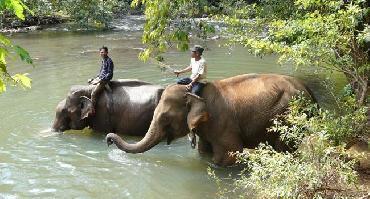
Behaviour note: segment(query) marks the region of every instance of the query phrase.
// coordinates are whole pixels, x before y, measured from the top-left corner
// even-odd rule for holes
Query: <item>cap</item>
[[[204,49],[202,46],[198,45],[194,45],[191,49],[192,52],[199,52],[201,55],[203,53]]]

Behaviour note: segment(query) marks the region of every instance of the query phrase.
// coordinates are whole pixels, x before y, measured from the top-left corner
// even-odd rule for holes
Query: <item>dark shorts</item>
[[[204,83],[196,82],[195,82],[192,87],[191,92],[192,93],[198,95],[196,96],[200,96],[202,90],[205,85]],[[192,82],[192,79],[190,78],[183,78],[179,80],[178,79],[177,84],[186,85]]]

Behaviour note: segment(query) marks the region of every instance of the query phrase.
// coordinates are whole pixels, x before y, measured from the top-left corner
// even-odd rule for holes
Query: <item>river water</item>
[[[27,90],[11,87],[0,96],[0,198],[215,198],[217,189],[214,181],[207,176],[207,167],[213,167],[209,158],[199,156],[196,150],[192,149],[186,138],[178,139],[168,146],[163,142],[144,154],[127,154],[113,147],[108,148],[104,140],[104,135],[86,129],[82,131],[68,131],[63,134],[56,134],[48,131],[53,120],[56,106],[66,95],[72,85],[85,83],[87,79],[95,75],[100,67],[99,47],[106,45],[110,50],[110,56],[115,64],[114,79],[125,78],[136,78],[156,84],[167,85],[176,81],[176,77],[167,72],[161,71],[159,67],[151,62],[144,63],[136,59],[140,49],[144,47],[140,42],[142,18],[131,17],[117,22],[115,30],[106,32],[90,31],[68,31],[64,28],[51,28],[41,31],[9,35],[13,41],[29,51],[35,62],[35,68],[15,60],[10,60],[9,69],[12,73],[29,73],[33,80],[31,89]],[[310,77],[301,72],[296,72],[289,66],[278,66],[274,56],[259,58],[249,55],[245,49],[236,47],[232,49],[218,48],[220,41],[207,42],[209,48],[204,54],[209,66],[208,76],[210,80],[219,79],[243,73],[277,73],[288,74],[310,79]],[[178,69],[189,64],[190,53],[171,50],[163,56],[167,63],[176,64]],[[221,175],[227,176],[230,169],[214,168]],[[135,141],[141,138],[127,137],[128,141]],[[309,83],[315,88],[315,83]]]

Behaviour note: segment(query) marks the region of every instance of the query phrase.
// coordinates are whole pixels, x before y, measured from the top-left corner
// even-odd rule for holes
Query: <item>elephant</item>
[[[89,98],[95,85],[78,85],[72,86],[66,98],[57,105],[55,118],[51,130],[59,132],[71,129],[80,130],[88,126],[95,131],[108,133],[109,132],[119,132],[126,135],[143,136],[148,129],[155,109],[159,101],[164,88],[158,85],[153,85],[146,82],[133,79],[124,79],[122,80],[114,80],[109,83],[110,87],[106,89],[99,95],[96,106],[96,113],[93,115],[90,114],[92,110],[92,104]]]
[[[165,89],[159,102],[154,112],[154,115],[147,133],[139,142],[130,144],[121,139],[117,134],[109,133],[106,137],[106,141],[108,145],[114,144],[120,149],[128,153],[142,153],[150,149],[162,140],[167,138],[167,144],[170,144],[172,140],[184,136],[189,133],[194,133],[199,137],[198,144],[198,152],[202,154],[206,153],[210,153],[215,164],[222,166],[234,165],[236,158],[228,152],[234,152],[241,151],[245,148],[253,148],[262,142],[267,142],[275,148],[279,150],[286,150],[286,146],[281,142],[277,133],[267,132],[267,128],[272,124],[272,120],[276,115],[281,114],[286,110],[292,97],[302,92],[313,100],[311,93],[305,85],[295,78],[290,76],[275,74],[245,74],[207,83],[203,89],[201,97],[188,93],[185,85],[170,85]]]

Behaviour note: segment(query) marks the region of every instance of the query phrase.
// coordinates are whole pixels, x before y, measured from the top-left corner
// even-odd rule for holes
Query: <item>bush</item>
[[[268,131],[280,133],[281,139],[287,143],[296,147],[301,144],[303,138],[313,133],[324,133],[332,144],[336,146],[349,143],[354,139],[368,134],[367,129],[367,107],[358,105],[354,97],[351,93],[346,93],[337,99],[337,103],[339,107],[337,110],[326,110],[319,108],[317,104],[313,103],[302,95],[294,98],[289,104],[289,108],[285,114],[279,116],[273,120],[273,125]]]

